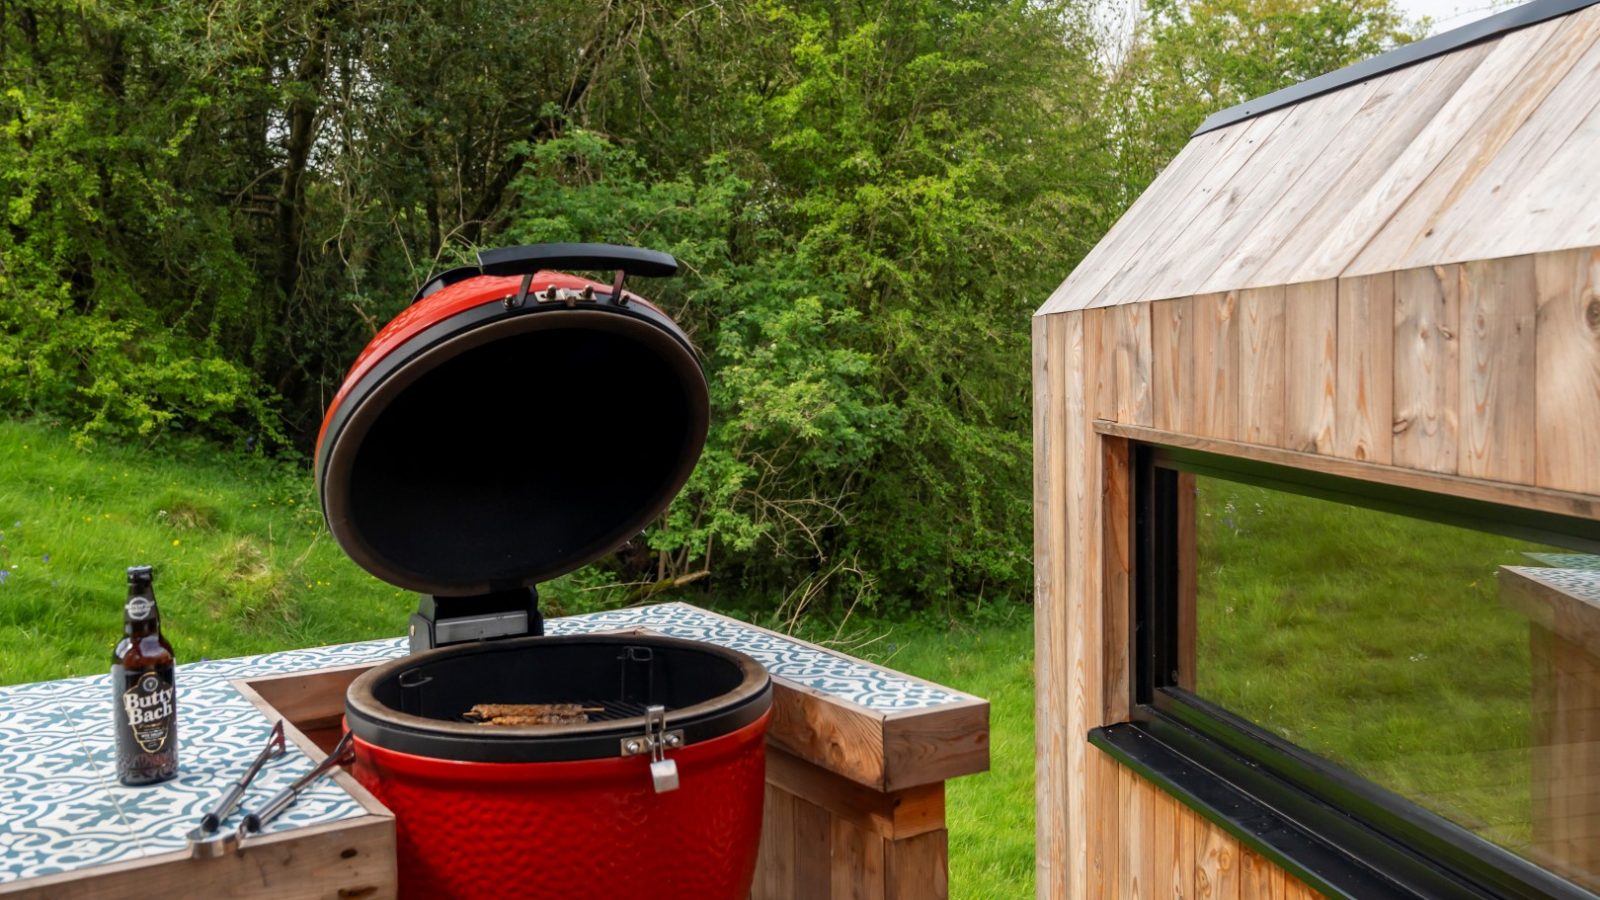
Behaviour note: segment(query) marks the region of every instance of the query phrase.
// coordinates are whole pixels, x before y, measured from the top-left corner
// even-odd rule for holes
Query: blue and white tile
[[[106,788],[67,714],[60,710],[31,709],[18,719],[6,719],[4,740],[0,740],[0,763],[5,774],[0,777],[0,881],[66,871],[83,865],[112,862],[141,855],[142,850],[137,837]]]
[[[1576,553],[1561,553],[1531,552],[1524,555],[1553,567],[1594,571],[1600,571],[1600,555]]]
[[[665,604],[592,614],[570,619],[573,630],[594,631],[641,627],[672,637],[704,641],[744,652],[764,665],[771,674],[873,710],[892,711],[929,708],[969,699],[966,695],[899,674],[842,655],[824,651],[681,603]]]
[[[1507,567],[1523,576],[1535,580],[1555,588],[1570,596],[1600,607],[1600,570],[1591,570],[1576,568],[1553,568]]]
[[[178,669],[180,776],[156,786],[126,787],[115,781],[109,676],[103,675],[0,688],[0,882],[182,849],[184,836],[232,778],[249,764],[265,740],[271,724],[228,680],[390,660],[407,653],[404,637],[183,664]],[[776,635],[683,604],[673,603],[551,620],[547,626],[551,635],[642,628],[673,637],[711,642],[750,654],[774,675],[879,711],[929,708],[966,699],[965,695]],[[363,808],[331,780],[323,780],[268,828],[277,831],[364,815]],[[251,810],[313,765],[291,742],[285,755],[261,771],[242,806]]]

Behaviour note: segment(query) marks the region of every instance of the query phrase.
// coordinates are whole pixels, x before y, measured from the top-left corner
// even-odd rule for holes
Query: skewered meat
[[[521,725],[586,724],[590,712],[603,712],[605,707],[587,707],[574,703],[553,703],[541,704],[532,703],[528,704],[476,704],[465,714],[465,718],[487,725],[516,726]]]

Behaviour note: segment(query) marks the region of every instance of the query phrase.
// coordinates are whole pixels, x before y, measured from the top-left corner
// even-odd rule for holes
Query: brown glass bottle
[[[118,778],[126,785],[152,784],[173,778],[177,773],[177,708],[174,675],[175,659],[172,647],[162,635],[149,565],[128,568],[128,596],[124,609],[124,634],[112,656],[111,683],[116,738]]]

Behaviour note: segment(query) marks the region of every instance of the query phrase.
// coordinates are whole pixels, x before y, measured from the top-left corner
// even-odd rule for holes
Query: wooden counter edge
[[[1499,482],[1470,477],[1368,462],[1228,440],[1202,437],[1143,426],[1123,424],[1106,420],[1096,420],[1093,427],[1097,433],[1149,443],[1234,457],[1421,491],[1454,495],[1462,498],[1535,510],[1566,516],[1591,519],[1600,518],[1600,496],[1558,490],[1530,485]]]
[[[229,684],[253,704],[269,723],[282,718],[286,737],[297,745],[306,756],[315,762],[320,762],[327,757],[327,751],[303,731],[301,726],[310,721],[327,720],[328,697],[323,685],[339,684],[331,704],[341,719],[344,707],[344,688],[355,675],[373,666],[366,664],[355,664],[286,675],[230,679]],[[332,779],[364,808],[368,815],[392,819],[392,813],[345,769],[333,772]],[[316,698],[315,704],[302,700],[288,704],[288,709],[278,705],[262,695],[259,688],[264,682],[297,683],[306,688],[305,696]]]
[[[774,675],[774,713],[769,738],[790,753],[879,791],[892,792],[985,771],[989,768],[989,701],[878,664],[861,661],[866,665],[917,684],[959,695],[961,699],[931,707],[882,711],[873,710]],[[699,612],[830,655],[853,659],[846,654],[685,603]]]
[[[79,900],[116,900],[166,896],[181,897],[224,896],[235,898],[329,897],[380,900],[397,896],[393,818],[386,814],[363,816],[268,834],[249,841],[235,853],[216,858],[194,859],[185,850],[153,855],[0,885],[0,897],[46,900],[67,895]]]

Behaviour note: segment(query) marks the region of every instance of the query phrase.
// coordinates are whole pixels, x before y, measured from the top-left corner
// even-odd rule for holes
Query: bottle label
[[[149,618],[154,608],[154,603],[150,598],[143,596],[133,596],[128,599],[125,608],[127,618],[136,621],[141,621]]]
[[[171,735],[175,712],[175,691],[170,671],[153,670],[132,674],[129,679],[131,683],[122,694],[122,703],[128,727],[135,742],[145,753],[157,753],[166,746]]]

